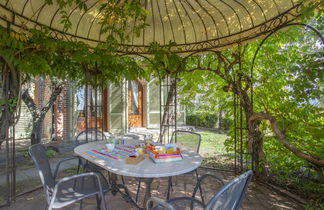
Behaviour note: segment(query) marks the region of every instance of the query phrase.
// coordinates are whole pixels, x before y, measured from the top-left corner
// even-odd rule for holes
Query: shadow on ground
[[[242,209],[250,210],[273,209],[293,209],[295,210],[304,209],[302,205],[291,199],[280,194],[258,183],[252,181],[248,189],[244,202],[243,201]],[[29,210],[44,209],[46,203],[44,194],[42,188],[31,193],[26,194],[17,198],[16,202],[9,207],[1,208],[4,210],[21,210],[19,209]],[[173,178],[174,186],[172,194],[172,197],[185,196],[191,196],[196,181],[195,174],[187,174]],[[105,197],[109,209],[128,210],[137,209],[129,203],[127,203],[118,193],[115,197],[109,192]],[[152,185],[152,195],[160,198],[165,199],[167,186],[167,178],[163,178],[159,179],[155,179]],[[199,169],[199,174],[204,174],[208,173],[215,174],[227,182],[235,177],[232,173],[206,169]],[[132,178],[125,177],[126,184],[132,196],[135,197],[137,186],[137,181]],[[96,199],[95,197],[84,200],[84,209],[89,210],[96,209]],[[141,187],[139,201],[140,205],[142,205],[142,201],[145,193],[144,183]],[[64,208],[66,210],[75,209],[79,209],[79,204],[77,203]],[[206,191],[206,193],[212,194],[212,189]]]

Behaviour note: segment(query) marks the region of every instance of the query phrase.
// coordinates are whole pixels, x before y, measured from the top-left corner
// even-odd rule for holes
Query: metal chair
[[[106,134],[99,130],[93,128],[89,128],[85,130],[80,132],[76,137],[75,141],[77,146],[83,144],[96,141],[107,141],[107,134]],[[94,164],[90,163],[89,163],[83,159],[82,158],[78,167],[79,168],[82,166],[85,171],[91,171],[99,173],[104,177],[102,173],[101,172],[102,169],[98,166]],[[107,173],[109,182],[110,184],[111,176],[111,175],[109,171]],[[125,184],[124,178],[121,176],[122,183]],[[109,136],[113,134],[109,133],[108,133]]]
[[[203,176],[199,177],[198,181],[193,191],[192,197],[180,197],[171,199],[167,202],[171,202],[172,206],[175,209],[184,209],[188,208],[193,209],[204,209],[204,208],[208,202],[212,199],[215,194],[221,190],[224,186],[224,182],[218,177],[212,174],[204,174]],[[200,199],[202,200],[197,200],[196,197],[198,190],[200,190]]]
[[[194,151],[199,154],[200,147],[201,141],[201,135],[197,133],[191,131],[187,131],[177,130],[173,132],[172,135],[171,139],[169,143],[175,143],[181,148],[183,148]],[[168,181],[168,185],[167,198],[168,200],[170,197],[170,191],[172,188],[172,177],[169,177]],[[192,172],[189,172],[185,174],[195,173],[197,181],[198,184],[199,175],[198,174],[198,169],[197,169]]]
[[[100,207],[100,202],[105,210],[106,209],[106,205],[104,197],[104,192],[108,192],[109,188],[108,183],[101,179],[99,174],[92,172],[80,174],[64,178],[58,181],[56,179],[60,165],[65,161],[73,159],[79,159],[78,157],[74,157],[61,160],[57,165],[53,176],[48,158],[46,155],[45,146],[38,144],[29,147],[29,152],[32,159],[35,164],[39,174],[43,187],[46,197],[47,202],[47,206],[49,210],[64,207],[78,201],[81,201],[80,205],[80,209],[82,209],[82,199],[95,195],[97,199],[97,206]]]
[[[90,142],[97,141],[106,141],[107,139],[106,135],[102,132],[102,131],[91,128],[88,128],[88,129],[81,131],[76,137],[75,141],[77,146],[83,144]]]
[[[200,176],[196,185],[193,192],[192,197],[195,198],[198,191],[199,189],[200,193],[200,197],[201,201],[203,204],[204,205],[210,201],[216,193],[220,191],[224,186],[224,182],[218,176],[211,174],[205,174],[201,176]]]
[[[106,134],[99,130],[93,128],[89,128],[85,130],[80,132],[76,137],[75,141],[77,146],[83,144],[91,142],[100,141],[107,141],[107,134]],[[95,164],[89,163],[83,159],[82,158],[79,166],[78,167],[80,168],[82,166],[84,170],[89,171],[91,171],[99,173],[103,176],[103,175],[101,172],[102,168],[101,168]],[[110,183],[111,177],[111,175],[109,171],[107,173]],[[122,183],[125,184],[125,181],[123,176],[121,176]],[[108,135],[113,135],[110,133],[108,133]]]
[[[89,142],[100,141],[106,141],[107,139],[106,135],[102,132],[102,131],[91,128],[85,130],[80,132],[76,137],[75,142],[76,140],[76,146],[78,146]],[[88,163],[88,162],[81,158],[78,167],[78,171],[81,166],[86,171],[92,171],[101,173],[100,170],[103,170],[100,167],[94,164]]]
[[[201,141],[201,135],[197,133],[191,131],[187,131],[177,130],[173,132],[172,135],[171,139],[169,143],[175,143],[182,148],[186,148],[186,149],[194,151],[198,153],[199,153]]]
[[[173,198],[167,201],[162,200],[154,197],[150,198],[147,203],[147,209],[152,210],[158,210],[162,209],[173,210],[181,209],[181,210],[185,209],[189,209],[220,210],[238,210],[241,205],[246,191],[253,174],[251,170],[246,172],[238,177],[234,179],[223,187],[219,192],[214,195],[206,205],[201,201],[195,199],[195,194],[198,188],[199,182],[197,184],[192,197],[183,197]],[[153,202],[158,204],[151,208]]]

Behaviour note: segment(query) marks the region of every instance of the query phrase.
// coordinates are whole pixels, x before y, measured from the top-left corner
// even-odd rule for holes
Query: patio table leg
[[[146,190],[143,203],[143,206],[146,207],[147,200],[151,197],[151,184],[153,180],[153,178],[148,178],[144,180],[146,186]]]
[[[138,205],[132,198],[129,193],[128,189],[127,188],[124,184],[118,184],[117,181],[117,175],[113,173],[110,173],[111,179],[111,192],[114,197],[117,193],[120,193],[125,201],[128,202],[132,203],[137,208],[142,210],[143,208],[139,206]],[[119,189],[124,189],[124,192],[123,192]]]
[[[112,194],[115,196],[119,190],[117,182],[117,175],[113,173],[111,173],[110,178],[111,178],[111,182]]]

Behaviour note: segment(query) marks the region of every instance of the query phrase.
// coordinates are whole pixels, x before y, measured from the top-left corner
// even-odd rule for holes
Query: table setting
[[[79,146],[74,149],[74,152],[81,157],[91,162],[108,171],[112,174],[112,183],[111,183],[113,190],[123,193],[119,190],[123,188],[126,193],[127,200],[132,202],[139,208],[138,204],[130,197],[126,186],[117,183],[117,175],[139,178],[145,178],[146,190],[143,204],[151,196],[150,185],[154,178],[168,177],[183,174],[194,170],[201,165],[202,159],[200,155],[193,151],[188,150],[184,148],[180,148],[175,144],[165,144],[157,143],[147,139],[143,141],[129,138],[124,138],[121,136],[111,136],[105,141],[97,141],[84,144]]]

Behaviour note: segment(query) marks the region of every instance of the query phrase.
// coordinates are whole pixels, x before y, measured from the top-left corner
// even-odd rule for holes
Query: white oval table
[[[167,163],[161,163],[157,164],[153,162],[150,158],[146,158],[142,161],[136,165],[126,164],[124,159],[108,161],[97,158],[91,157],[86,154],[87,151],[96,150],[102,150],[105,146],[104,142],[97,141],[84,144],[76,147],[74,151],[77,155],[102,168],[114,174],[125,176],[135,177],[140,178],[148,178],[149,181],[145,182],[147,186],[146,187],[146,192],[144,200],[144,207],[147,200],[151,195],[150,188],[150,184],[153,178],[169,177],[184,174],[193,171],[199,167],[202,161],[202,157],[194,151],[189,151],[185,149],[181,150],[183,159],[179,161]],[[117,186],[116,181],[118,177],[114,176],[111,184]]]

